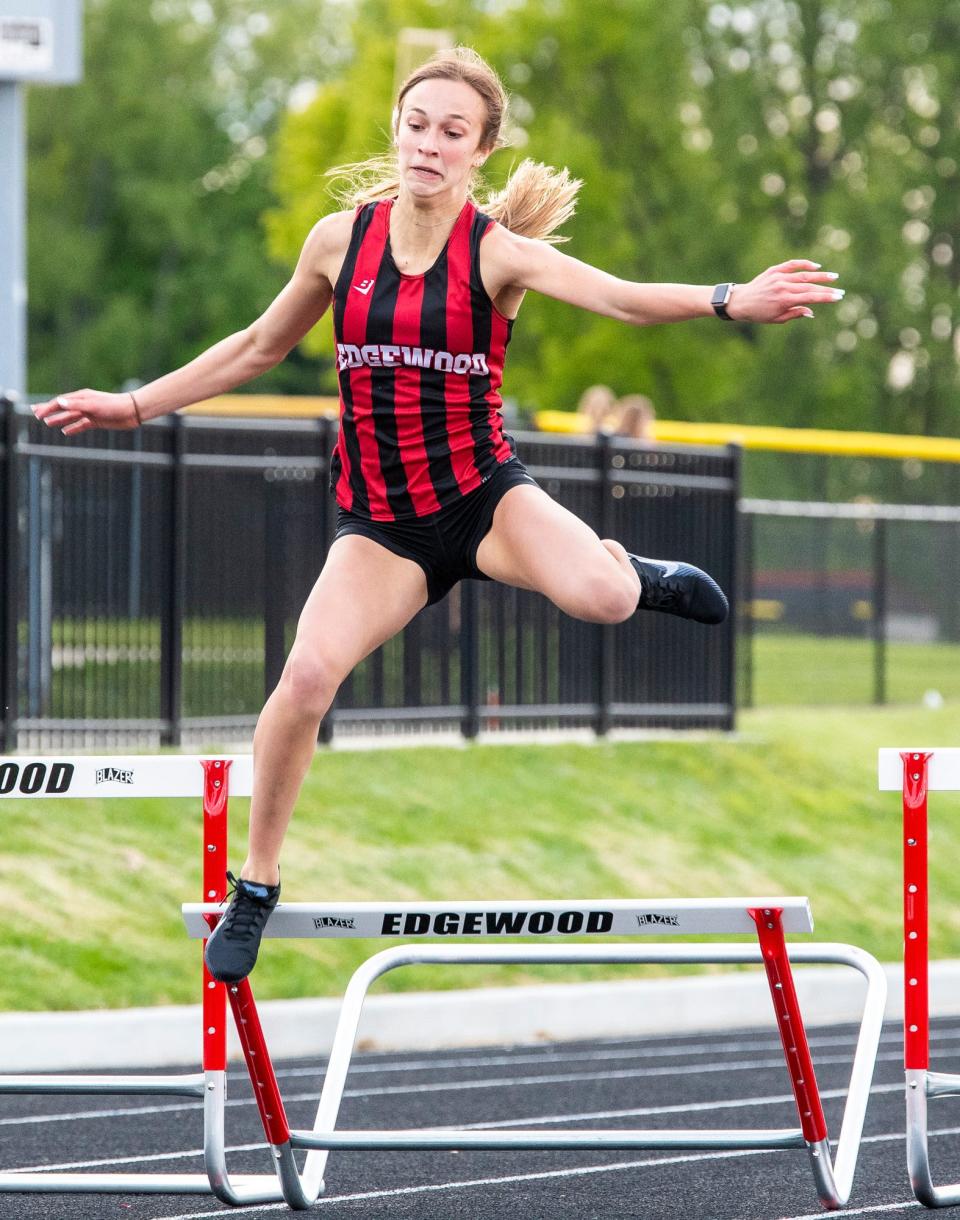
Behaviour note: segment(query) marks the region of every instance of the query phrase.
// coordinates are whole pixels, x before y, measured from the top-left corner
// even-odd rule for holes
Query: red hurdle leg
[[[765,968],[788,1070],[790,1075],[803,1135],[807,1143],[817,1143],[827,1138],[827,1130],[811,1056],[800,1010],[782,928],[782,910],[778,908],[750,908],[749,913],[756,925]]]
[[[270,1144],[275,1146],[289,1142],[290,1132],[279,1088],[264,1037],[249,981],[245,978],[241,983],[228,985],[227,991],[265,1133]]]
[[[903,786],[904,928],[904,1063],[906,1069],[928,1070],[929,1065],[928,926],[928,844],[927,805],[929,752],[900,752],[904,767]]]

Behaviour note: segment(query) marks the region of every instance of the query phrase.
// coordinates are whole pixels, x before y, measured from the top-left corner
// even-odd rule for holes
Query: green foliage
[[[291,90],[303,75],[322,76],[335,68],[338,54],[316,0],[287,0],[267,17],[253,0],[157,0],[93,0],[85,6],[85,77],[78,87],[33,89],[29,99],[29,192],[30,389],[38,394],[89,384],[113,389],[129,378],[147,380],[185,362],[225,334],[247,325],[281,288],[286,272],[266,259],[260,216],[271,202],[269,140]],[[296,359],[266,380],[276,388],[315,390],[315,374]]]
[[[337,164],[362,159],[387,147],[398,35],[407,27],[444,28],[491,59],[513,94],[513,146],[489,161],[489,182],[497,187],[522,154],[567,166],[585,181],[567,252],[628,278],[708,283],[746,278],[784,257],[809,256],[842,273],[847,300],[784,328],[726,327],[713,322],[634,330],[542,298],[527,300],[512,346],[505,390],[527,406],[572,406],[587,383],[608,381],[617,392],[647,391],[665,416],[945,433],[956,432],[958,260],[954,248],[956,182],[960,171],[960,87],[953,57],[960,30],[960,0],[746,0],[738,4],[615,0],[593,7],[580,0],[357,0],[349,5],[292,0],[265,9],[254,0],[94,0],[86,6],[86,80],[77,88],[33,90],[30,103],[30,211],[31,387],[43,391],[87,381],[107,385],[163,372],[253,317],[278,290],[316,219],[336,207],[324,171]],[[329,317],[267,382],[280,389],[332,389]]]
[[[645,390],[665,416],[950,433],[957,427],[951,396],[957,380],[953,314],[959,279],[953,249],[953,185],[960,162],[960,87],[950,59],[960,30],[960,3],[877,0],[759,0],[735,5],[616,0],[587,10],[582,0],[518,0],[508,5],[458,3],[437,9],[418,1],[358,0],[354,56],[341,79],[321,92],[313,106],[287,121],[281,134],[277,191],[283,203],[271,215],[272,249],[290,261],[307,219],[325,204],[312,173],[384,149],[392,87],[389,49],[402,25],[443,25],[491,59],[514,94],[515,148],[490,159],[490,178],[499,183],[520,154],[567,166],[585,181],[578,215],[568,226],[570,253],[628,278],[698,282],[750,278],[764,267],[790,257],[810,257],[842,273],[849,296],[839,307],[820,306],[818,319],[781,328],[726,328],[712,322],[635,331],[543,299],[528,300],[512,346],[506,388],[528,406],[571,406],[585,385],[604,380],[619,392]]]

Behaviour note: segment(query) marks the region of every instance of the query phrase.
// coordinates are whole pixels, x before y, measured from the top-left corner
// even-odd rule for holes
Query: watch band
[[[711,304],[716,315],[723,320],[733,321],[727,309],[735,283],[721,283],[714,288],[711,300]]]

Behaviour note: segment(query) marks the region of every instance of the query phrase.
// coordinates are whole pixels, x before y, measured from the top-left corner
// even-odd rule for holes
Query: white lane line
[[[715,1110],[755,1108],[761,1106],[794,1103],[793,1094],[783,1094],[778,1096],[725,1099],[707,1102],[669,1105],[539,1116],[464,1124],[457,1128],[446,1126],[423,1128],[424,1131],[506,1129],[612,1119],[683,1113],[701,1113]],[[198,1148],[166,1153],[14,1168],[0,1171],[17,1173],[90,1169],[157,1161],[202,1157],[204,1151]],[[902,1091],[904,1086],[899,1083],[884,1085],[873,1085],[870,1096]],[[262,1142],[229,1146],[226,1153],[264,1149],[268,1146]],[[846,1097],[846,1089],[822,1090],[820,1095],[823,1100]]]
[[[843,1209],[829,1213],[830,1216],[855,1216],[887,1212],[911,1208],[920,1208],[921,1204],[915,1199],[911,1199],[900,1202],[874,1205],[857,1208]],[[800,1216],[784,1217],[780,1220],[824,1220],[824,1211],[807,1214]]]
[[[499,1187],[526,1182],[593,1176],[636,1169],[657,1168],[700,1162],[770,1155],[779,1150],[761,1149],[737,1149],[728,1151],[695,1153],[549,1171],[428,1184],[377,1191],[361,1192],[339,1196],[322,1196],[315,1205],[331,1207],[344,1203],[486,1187]],[[196,1216],[220,1217],[278,1210],[286,1204],[272,1204],[199,1213],[195,1212],[160,1217],[156,1220],[195,1220]],[[883,1143],[903,1140],[902,1131],[865,1137],[862,1144]],[[889,1210],[913,1204],[880,1204],[872,1208],[837,1212],[832,1214],[847,1215],[864,1214],[872,1210]],[[784,1217],[783,1220],[823,1220],[823,1211],[804,1216]],[[932,1136],[960,1134],[960,1126],[928,1133]]]
[[[465,1124],[459,1129],[466,1130],[477,1130],[560,1124],[579,1121],[648,1116],[663,1114],[708,1112],[714,1110],[748,1108],[760,1106],[782,1104],[795,1105],[793,1093],[767,1097],[750,1097],[718,1100],[707,1102],[631,1108],[562,1115],[543,1115],[523,1118]],[[904,1086],[901,1081],[893,1084],[875,1085],[870,1090],[871,1096],[876,1095],[903,1092]],[[821,1101],[847,1097],[847,1089],[819,1090]]]
[[[716,1160],[727,1159],[744,1155],[767,1155],[775,1150],[754,1150],[722,1152],[633,1161],[541,1172],[464,1180],[397,1188],[390,1190],[361,1192],[340,1196],[320,1197],[314,1207],[334,1206],[338,1204],[491,1186],[501,1186],[527,1182],[579,1177],[625,1171],[638,1168],[680,1164],[707,1159]],[[156,1220],[196,1220],[196,1216],[211,1217],[232,1216],[285,1208],[285,1203],[198,1213],[194,1212],[161,1217]]]
[[[419,1094],[429,1092],[481,1090],[497,1088],[534,1087],[564,1083],[583,1083],[599,1080],[604,1081],[713,1074],[784,1067],[783,1056],[769,1059],[719,1064],[702,1064],[673,1067],[642,1068],[613,1071],[578,1073],[557,1073],[527,1076],[498,1077],[479,1080],[427,1082],[406,1085],[344,1090],[343,1099]],[[191,1103],[88,1110],[65,1113],[0,1118],[0,1127],[54,1122],[81,1121],[197,1110],[199,1102]],[[850,1065],[849,1056],[819,1056],[814,1066]],[[319,1100],[317,1091],[287,1096],[284,1103]],[[900,1051],[877,1055],[877,1062],[900,1061],[902,1057]],[[226,1107],[249,1106],[254,1104],[250,1097],[225,1101]]]
[[[349,1073],[380,1073],[477,1067],[510,1066],[517,1064],[544,1064],[677,1057],[709,1056],[715,1058],[720,1054],[775,1050],[779,1044],[774,1034],[772,1038],[717,1045],[706,1043],[697,1047],[678,1047],[661,1050],[644,1047],[620,1051],[578,1052],[554,1052],[546,1047],[539,1053],[477,1055],[451,1059],[422,1059],[381,1064],[353,1061]],[[844,1037],[836,1036],[807,1039],[811,1049],[855,1045],[855,1034]],[[277,1077],[289,1078],[322,1075],[322,1066],[281,1068],[276,1070]],[[881,1043],[902,1042],[902,1032],[882,1035]],[[229,1073],[230,1079],[243,1079],[246,1073],[239,1069]]]

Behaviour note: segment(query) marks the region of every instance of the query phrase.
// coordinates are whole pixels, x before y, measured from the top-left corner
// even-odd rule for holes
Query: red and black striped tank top
[[[388,237],[392,200],[359,206],[347,255],[334,290],[333,311],[340,393],[340,431],[330,476],[340,506],[374,520],[389,521],[433,514],[478,487],[498,466],[513,457],[513,444],[502,432],[500,385],[512,322],[496,310],[481,281],[479,263],[480,240],[495,222],[468,202],[460,214],[448,240],[433,266],[422,275],[403,275],[393,260]]]

